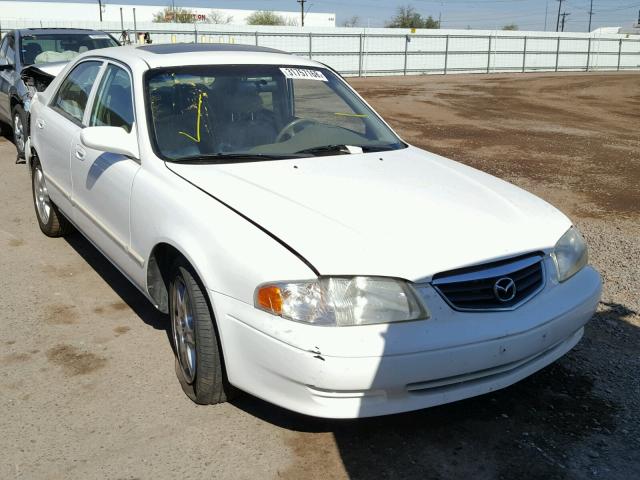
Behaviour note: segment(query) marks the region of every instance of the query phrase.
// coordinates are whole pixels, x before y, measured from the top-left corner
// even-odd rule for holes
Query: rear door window
[[[79,64],[71,71],[62,83],[51,104],[52,108],[76,124],[81,125],[89,96],[103,62],[97,61],[87,61]]]

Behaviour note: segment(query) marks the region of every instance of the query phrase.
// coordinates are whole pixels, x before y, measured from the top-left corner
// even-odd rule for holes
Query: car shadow
[[[634,390],[637,381],[631,364],[637,356],[637,346],[640,342],[640,329],[626,320],[638,313],[620,304],[604,303],[587,326],[585,338],[568,354],[553,364],[510,387],[481,396],[449,404],[408,413],[352,420],[323,420],[292,413],[246,394],[233,402],[237,408],[286,430],[294,447],[296,458],[287,473],[290,478],[301,478],[307,471],[324,468],[316,464],[318,443],[310,441],[309,433],[325,432],[332,435],[341,463],[349,478],[405,478],[558,479],[600,476],[607,478],[639,478],[631,474],[640,468],[640,461],[621,465],[620,458],[637,458],[635,440],[640,433],[640,429],[624,395]],[[610,365],[627,365],[620,370]]]
[[[66,242],[87,262],[113,290],[134,312],[144,323],[155,329],[166,331],[170,340],[168,316],[158,311],[136,287],[115,267],[79,232],[75,231],[73,233],[65,237]]]

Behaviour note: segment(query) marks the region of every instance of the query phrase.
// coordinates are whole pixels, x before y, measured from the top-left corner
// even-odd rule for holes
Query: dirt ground
[[[184,396],[175,377],[165,319],[78,233],[64,239],[45,239],[36,226],[26,168],[14,163],[14,145],[0,137],[0,449],[0,479],[306,478],[424,478],[525,479],[640,478],[640,154],[640,74],[578,74],[574,75],[540,75],[442,76],[352,79],[352,83],[407,141],[497,175],[545,198],[571,216],[589,241],[591,261],[604,276],[603,301],[580,344],[560,361],[516,385],[490,395],[413,413],[353,421],[327,421],[298,416],[246,395],[229,405],[197,407]]]

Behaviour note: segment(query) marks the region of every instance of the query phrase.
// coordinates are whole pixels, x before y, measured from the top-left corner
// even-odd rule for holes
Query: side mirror
[[[7,70],[9,70],[13,68],[13,65],[9,64],[8,60],[5,58],[0,58],[0,71]]]
[[[86,127],[81,132],[80,138],[83,145],[89,148],[110,153],[119,154],[135,159],[139,159],[139,150],[137,136],[134,131],[127,133],[122,127],[100,126]]]

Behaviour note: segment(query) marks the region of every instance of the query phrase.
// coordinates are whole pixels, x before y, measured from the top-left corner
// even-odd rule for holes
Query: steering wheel
[[[298,118],[290,122],[281,129],[276,138],[275,143],[279,143],[286,139],[294,137],[298,133],[308,126],[317,122],[313,120],[304,118]],[[284,138],[287,136],[288,134],[288,138]]]

